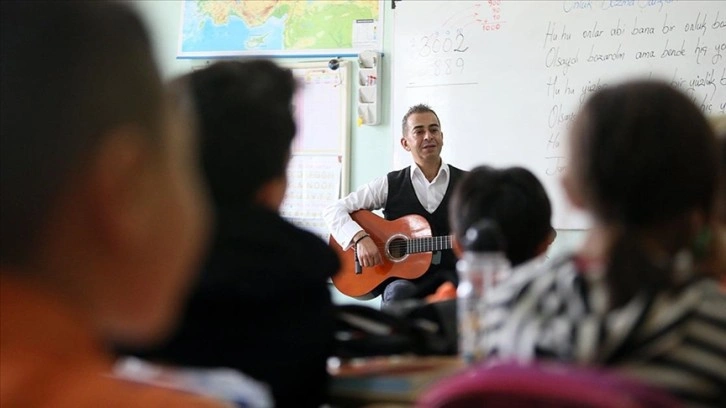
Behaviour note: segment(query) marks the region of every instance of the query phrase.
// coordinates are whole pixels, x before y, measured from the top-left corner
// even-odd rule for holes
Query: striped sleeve
[[[684,400],[690,406],[726,406],[726,295],[716,282],[704,279],[693,283],[677,293],[641,293],[621,308],[610,310],[606,308],[606,287],[604,280],[578,273],[573,263],[564,263],[555,268],[547,269],[520,278],[498,289],[490,304],[492,325],[487,325],[490,348],[489,353],[492,357],[527,361],[546,358],[589,364],[600,364],[614,366],[651,384],[666,388]]]
[[[489,299],[487,313],[486,334],[488,341],[488,355],[509,359],[528,360],[543,357],[555,358],[561,360],[571,360],[575,358],[575,349],[595,349],[596,347],[577,345],[580,322],[585,318],[590,307],[584,295],[582,278],[574,270],[574,264],[555,261],[558,267],[548,270],[549,264],[545,264],[541,269],[523,272],[515,270],[511,279],[495,289]],[[596,340],[600,337],[595,335],[582,337]]]
[[[632,374],[652,384],[668,389],[692,406],[703,406],[722,407],[726,406],[726,297],[715,281],[703,280],[690,286],[677,295],[660,295],[656,300],[652,309],[643,325],[639,326],[630,351],[611,363]]]

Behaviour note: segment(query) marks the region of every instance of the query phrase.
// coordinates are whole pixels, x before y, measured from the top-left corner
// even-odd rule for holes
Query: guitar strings
[[[401,242],[396,241],[388,245],[388,248],[400,250],[400,249],[407,248],[408,244],[409,241],[405,241]],[[376,247],[380,250],[386,249],[387,245],[385,244],[380,244],[376,243]]]

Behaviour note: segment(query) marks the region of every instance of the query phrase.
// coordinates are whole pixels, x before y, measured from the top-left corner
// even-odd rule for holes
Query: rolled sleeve
[[[387,177],[385,176],[376,179],[362,186],[357,190],[342,198],[326,208],[323,213],[324,220],[331,234],[341,247],[347,249],[350,247],[352,239],[363,228],[350,217],[349,213],[363,209],[373,211],[384,207],[387,199],[388,187]]]

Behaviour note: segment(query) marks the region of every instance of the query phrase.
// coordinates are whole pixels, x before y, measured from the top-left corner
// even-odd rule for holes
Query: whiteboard
[[[327,241],[329,232],[322,218],[322,210],[348,190],[349,156],[349,124],[350,112],[349,105],[350,95],[349,62],[342,62],[337,70],[330,70],[326,62],[300,63],[288,66],[299,84],[293,102],[294,114],[297,127],[297,132],[292,145],[292,156],[287,169],[288,187],[280,211],[282,216],[299,227],[312,231]]]
[[[649,77],[663,79],[684,90],[707,115],[725,114],[726,108],[726,1],[679,1],[657,0],[618,1],[454,1],[406,0],[397,3],[394,13],[393,92],[392,115],[400,119],[412,104],[427,103],[438,113],[444,135],[443,159],[466,170],[481,164],[500,166],[521,165],[533,171],[545,185],[553,204],[553,226],[559,229],[585,229],[591,224],[586,215],[570,206],[561,188],[560,179],[568,164],[565,157],[566,133],[583,101],[597,89],[634,77]],[[410,164],[410,156],[401,148],[397,136],[394,142],[394,164],[397,168]]]

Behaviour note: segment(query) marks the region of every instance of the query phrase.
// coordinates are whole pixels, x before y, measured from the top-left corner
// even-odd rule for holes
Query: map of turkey
[[[373,48],[380,43],[379,21],[380,17],[380,0],[254,0],[240,1],[188,0],[183,3],[179,56],[214,56],[256,54],[292,54],[331,53],[369,48]]]

